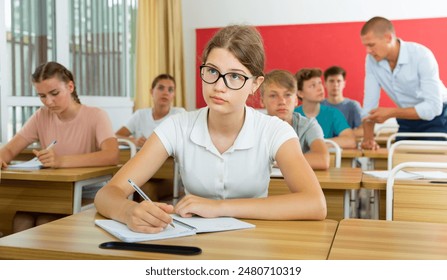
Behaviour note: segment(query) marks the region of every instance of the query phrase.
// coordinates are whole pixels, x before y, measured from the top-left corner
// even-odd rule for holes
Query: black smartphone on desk
[[[190,246],[165,245],[154,244],[138,243],[134,243],[114,241],[100,243],[99,248],[105,249],[128,250],[146,252],[152,252],[169,254],[190,255],[196,255],[202,252],[201,248]]]

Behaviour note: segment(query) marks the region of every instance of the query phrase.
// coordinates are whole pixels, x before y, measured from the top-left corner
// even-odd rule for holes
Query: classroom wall
[[[241,23],[259,26],[291,25],[302,24],[314,24],[363,22],[376,15],[384,16],[392,20],[411,19],[438,18],[447,17],[447,2],[442,0],[426,0],[422,6],[420,1],[412,0],[378,0],[374,1],[342,0],[335,1],[327,0],[316,0],[311,2],[303,0],[228,0],[224,1],[214,0],[182,0],[184,41],[187,110],[196,109],[196,62],[197,58],[196,49],[196,29],[221,27],[233,23]],[[320,34],[316,33],[314,38],[319,38]],[[305,40],[312,40],[311,36]]]

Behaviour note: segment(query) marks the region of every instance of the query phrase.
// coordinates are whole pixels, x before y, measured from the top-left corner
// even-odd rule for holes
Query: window
[[[123,97],[130,104],[130,97],[134,87],[134,65],[137,0],[0,0],[0,13],[5,13],[5,22],[0,22],[0,32],[4,32],[0,37],[0,54],[4,49],[8,54],[1,55],[0,66],[1,121],[2,141],[7,141],[19,130],[26,121],[41,105],[33,90],[30,77],[35,68],[43,62],[54,60],[63,64],[73,72],[81,101],[90,105],[103,107],[110,103],[123,104]],[[93,97],[103,97],[102,101],[85,102],[82,96]]]

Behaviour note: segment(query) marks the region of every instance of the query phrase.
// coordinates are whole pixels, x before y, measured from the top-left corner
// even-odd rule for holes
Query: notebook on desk
[[[43,167],[42,163],[36,158],[36,157],[28,161],[15,164],[12,164],[8,165],[7,169],[10,170],[33,170],[42,169]]]
[[[279,178],[283,178],[283,175],[280,169],[276,167],[274,167],[273,166],[272,171],[270,175],[270,177]]]
[[[175,228],[169,226],[162,232],[154,234],[141,233],[132,231],[125,224],[112,220],[95,220],[95,224],[124,242],[138,242],[154,240],[158,240],[178,237],[194,235],[198,233],[214,232],[254,228],[255,225],[230,217],[208,218],[197,217],[183,218],[174,214],[172,215]]]
[[[446,172],[438,171],[403,171],[401,170],[396,173],[395,178],[396,179],[406,179],[410,180],[415,179],[447,179],[447,174]],[[383,179],[387,179],[390,175],[390,172],[386,170],[381,170],[377,171],[363,171],[364,174],[370,175],[379,178]]]

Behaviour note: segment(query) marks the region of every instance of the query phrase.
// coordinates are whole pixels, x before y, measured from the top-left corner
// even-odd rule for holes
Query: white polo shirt
[[[153,119],[152,108],[138,109],[132,116],[127,123],[126,127],[131,133],[135,138],[139,138],[143,136],[147,138],[151,135],[154,129],[168,117],[175,114],[182,113],[186,111],[183,107],[171,107],[169,113],[161,119],[155,120]]]
[[[182,180],[186,193],[212,199],[251,198],[267,197],[272,163],[279,148],[284,142],[292,138],[297,138],[297,134],[289,124],[276,117],[268,116],[249,107],[246,107],[245,121],[241,130],[232,147],[221,155],[212,142],[208,130],[207,122],[208,108],[206,107],[196,111],[174,115],[167,119],[154,130],[166,149],[169,155],[174,157],[179,167]]]

